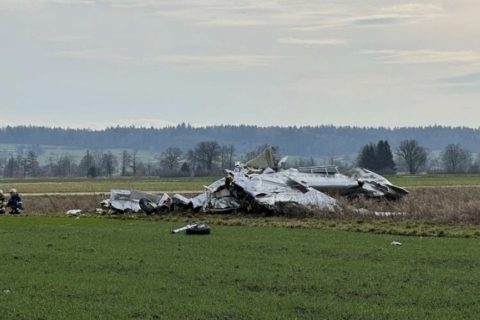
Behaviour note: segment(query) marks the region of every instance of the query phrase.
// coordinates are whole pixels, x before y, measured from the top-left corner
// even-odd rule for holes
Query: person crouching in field
[[[10,210],[10,214],[18,214],[22,213],[24,209],[23,206],[22,200],[16,189],[11,189],[10,192],[10,198],[8,202],[7,206]]]
[[[6,212],[6,206],[7,204],[6,199],[4,195],[3,190],[0,189],[0,214],[5,214]]]

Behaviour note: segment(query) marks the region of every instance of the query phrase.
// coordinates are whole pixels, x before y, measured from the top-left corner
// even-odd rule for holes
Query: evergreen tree
[[[391,174],[396,172],[395,164],[392,151],[390,145],[387,140],[380,140],[377,145],[376,150],[376,166],[375,170],[380,173],[387,174]]]
[[[359,167],[365,168],[379,173],[395,173],[395,164],[393,159],[393,155],[388,141],[384,140],[380,140],[377,144],[371,143],[364,146],[361,151],[357,162]]]
[[[365,168],[371,170],[375,170],[377,166],[376,155],[376,147],[373,143],[369,143],[363,147],[359,155],[358,161],[357,162],[359,167]]]

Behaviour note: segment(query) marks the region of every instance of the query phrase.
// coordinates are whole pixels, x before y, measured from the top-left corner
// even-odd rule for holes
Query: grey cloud
[[[408,22],[412,20],[412,16],[406,15],[374,15],[372,16],[357,17],[350,20],[350,23],[354,25],[365,26],[375,26],[380,25],[395,24]]]
[[[255,55],[227,54],[191,55],[168,54],[143,57],[135,57],[121,54],[109,49],[95,48],[91,49],[72,51],[64,51],[54,54],[55,57],[62,58],[89,61],[93,61],[109,63],[117,65],[126,66],[159,65],[168,65],[190,67],[212,67],[234,69],[248,67],[257,67],[269,65],[273,60],[280,58],[277,56]]]
[[[438,80],[438,83],[443,84],[459,85],[472,86],[470,85],[480,86],[480,72],[476,72],[472,73],[469,73],[457,76],[444,78]]]
[[[302,45],[313,46],[311,45],[330,46],[346,45],[347,41],[343,39],[330,39],[326,38],[322,39],[310,39],[300,38],[290,37],[287,37],[283,38],[279,38],[278,37],[277,42],[283,44]]]
[[[365,50],[361,51],[362,54],[374,56],[379,61],[383,63],[394,64],[426,64],[449,63],[469,63],[471,64],[480,63],[480,52],[472,51],[449,51],[433,50]]]

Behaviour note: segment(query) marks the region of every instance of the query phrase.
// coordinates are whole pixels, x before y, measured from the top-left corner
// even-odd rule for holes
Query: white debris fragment
[[[393,246],[402,246],[402,243],[401,243],[397,241],[394,241],[390,244]]]
[[[404,212],[376,212],[378,211],[374,212],[375,216],[379,217],[383,217],[400,216],[404,216],[408,214]]]
[[[71,210],[67,211],[66,215],[68,216],[72,216],[77,217],[81,215],[83,211],[79,209],[75,210]]]
[[[7,290],[3,290],[3,293],[9,295],[7,294],[11,294],[11,290],[5,289]]]

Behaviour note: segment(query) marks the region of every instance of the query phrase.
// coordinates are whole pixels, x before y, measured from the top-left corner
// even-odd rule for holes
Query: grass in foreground
[[[170,235],[169,231],[174,225],[167,222],[89,218],[74,219],[38,217],[1,217],[0,222],[0,258],[0,311],[3,319],[277,319],[406,319],[434,318],[439,319],[477,319],[480,308],[478,300],[480,251],[477,239],[460,239],[397,237],[343,232],[262,227],[236,227],[214,226],[212,235],[205,237],[188,237],[184,235]],[[390,245],[391,240],[400,240],[404,246],[396,247]]]
[[[480,238],[480,226],[475,225],[449,224],[429,221],[409,220],[402,217],[386,217],[382,218],[371,216],[340,216],[336,215],[330,216],[300,218],[284,217],[270,217],[252,216],[240,214],[225,215],[205,214],[193,216],[190,214],[170,214],[162,216],[149,218],[146,219],[154,219],[181,224],[187,224],[194,220],[200,223],[228,226],[263,227],[276,227],[294,229],[308,229],[331,230],[391,235],[422,237],[476,238]],[[114,218],[125,219],[139,218],[136,216],[127,216]]]

